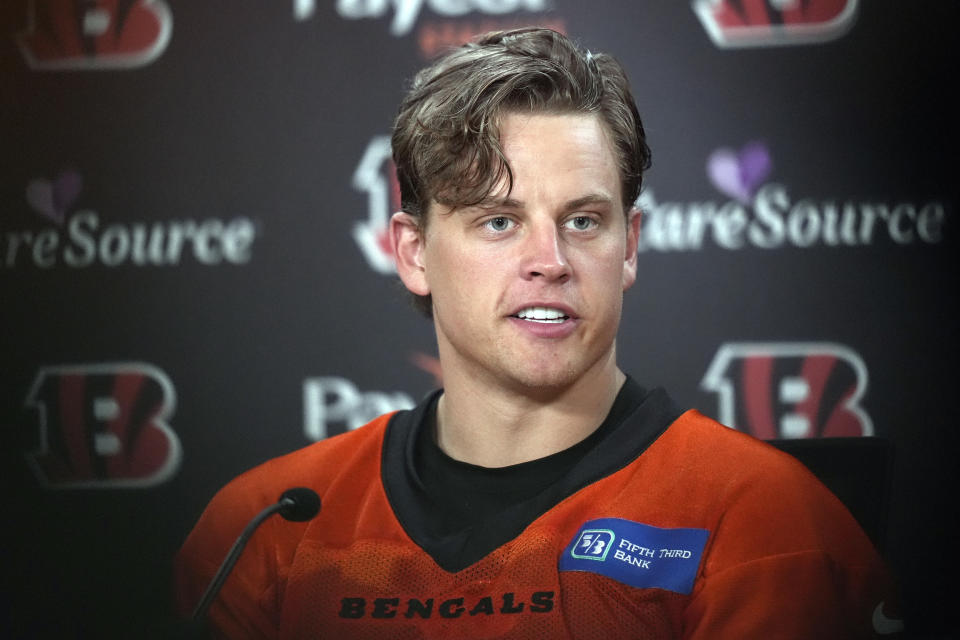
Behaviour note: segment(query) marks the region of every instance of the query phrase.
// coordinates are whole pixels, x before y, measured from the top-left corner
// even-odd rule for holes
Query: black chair
[[[878,437],[850,437],[845,438],[791,439],[768,440],[768,443],[798,459],[832,491],[845,505],[881,553],[884,549],[893,467],[893,446],[887,439]]]

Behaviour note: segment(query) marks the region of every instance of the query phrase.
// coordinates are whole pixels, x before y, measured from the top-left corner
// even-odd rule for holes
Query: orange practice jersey
[[[177,559],[176,584],[180,610],[188,616],[231,545],[248,521],[290,487],[308,486],[322,495],[323,509],[314,520],[301,524],[273,517],[256,532],[211,609],[209,618],[218,638],[437,639],[661,639],[812,639],[888,637],[899,625],[888,618],[893,606],[892,586],[871,543],[842,504],[792,457],[690,410],[657,433],[639,455],[580,487],[534,518],[520,532],[468,566],[451,571],[440,566],[408,533],[417,523],[397,517],[397,490],[383,470],[404,455],[401,446],[389,445],[390,423],[410,412],[380,417],[366,426],[270,461],[240,476],[217,494],[188,538]]]

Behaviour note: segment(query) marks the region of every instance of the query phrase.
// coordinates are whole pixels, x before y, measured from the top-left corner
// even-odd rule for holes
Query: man
[[[323,497],[323,511],[309,523],[270,520],[257,532],[211,611],[212,625],[223,638],[858,638],[899,629],[883,606],[892,599],[890,585],[874,549],[843,506],[792,458],[692,411],[680,412],[662,390],[647,391],[617,368],[615,343],[624,292],[636,279],[640,213],[633,208],[650,155],[624,72],[611,57],[584,52],[554,31],[531,29],[483,36],[420,72],[400,109],[392,140],[403,205],[389,225],[400,278],[434,320],[445,387],[417,406],[267,463],[237,478],[215,497],[180,552],[177,575],[181,607],[189,613],[243,525],[290,486],[310,486]]]

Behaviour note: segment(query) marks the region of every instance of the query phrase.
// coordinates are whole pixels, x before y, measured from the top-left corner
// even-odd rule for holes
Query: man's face
[[[567,387],[585,375],[615,368],[615,337],[622,309],[622,292],[635,281],[639,215],[625,216],[614,150],[599,118],[590,114],[536,115],[510,113],[500,120],[501,145],[515,177],[511,194],[501,184],[481,206],[451,209],[434,202],[428,212],[429,222],[411,254],[414,267],[398,266],[405,283],[415,293],[432,295],[434,317],[445,380],[457,374],[480,383],[490,383],[516,390]]]

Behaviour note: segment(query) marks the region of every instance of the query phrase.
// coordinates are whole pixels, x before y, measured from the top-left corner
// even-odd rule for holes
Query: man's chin
[[[617,371],[614,357],[612,351],[596,356],[592,353],[590,357],[560,359],[555,357],[537,362],[533,359],[527,360],[522,367],[515,362],[513,366],[503,371],[510,379],[511,389],[517,393],[546,401],[557,398],[577,386],[586,387],[606,381],[608,373],[613,374]]]
[[[523,368],[509,372],[513,388],[521,393],[534,397],[550,398],[561,394],[575,384],[582,377],[582,371],[572,366],[559,366],[555,364],[547,367],[537,367]]]

